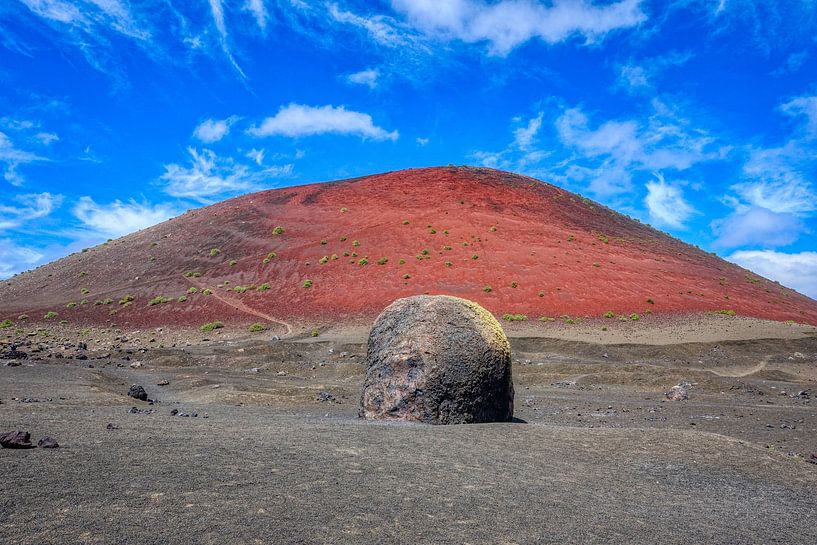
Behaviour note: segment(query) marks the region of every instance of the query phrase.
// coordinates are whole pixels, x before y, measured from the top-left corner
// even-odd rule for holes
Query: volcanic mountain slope
[[[625,315],[733,310],[740,315],[817,324],[817,302],[584,198],[532,178],[484,168],[442,167],[400,171],[348,180],[272,190],[245,195],[190,212],[150,228],[70,256],[8,280],[0,286],[0,318],[17,322],[23,313],[31,320],[67,320],[69,324],[115,324],[123,327],[172,324],[198,325],[213,320],[235,323],[327,323],[373,317],[396,298],[422,293],[455,295],[475,300],[496,314],[523,314],[531,317]]]

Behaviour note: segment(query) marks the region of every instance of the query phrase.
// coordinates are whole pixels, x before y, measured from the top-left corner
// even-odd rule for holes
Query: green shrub
[[[133,302],[136,298],[132,295],[126,295],[120,299],[118,304],[121,305],[126,305],[129,303]]]
[[[220,249],[216,248],[214,248],[209,251],[209,255],[210,257],[214,257],[218,256],[221,252]]]
[[[604,317],[610,319],[614,317],[615,316],[613,312],[611,311],[607,311],[604,315]]]
[[[276,252],[269,252],[263,261],[263,264],[267,264],[272,261],[271,260],[276,258],[277,256]]]
[[[258,291],[266,291],[270,289],[271,289],[271,285],[268,283],[263,283],[255,289]]]
[[[381,257],[377,262],[378,265],[384,265],[390,260],[386,257]]]
[[[153,298],[148,302],[149,307],[150,306],[154,306],[160,304],[166,303],[172,301],[172,298],[161,296],[157,296]]]
[[[436,229],[431,228],[429,231],[430,234],[435,234],[437,233]]]
[[[449,232],[448,230],[444,230],[443,233],[443,234],[447,236],[448,234],[449,236]]]
[[[236,286],[232,288],[233,292],[241,294],[251,289],[255,286]]]
[[[96,300],[94,303],[95,306],[104,305],[109,305],[113,303],[112,299],[107,298],[105,299]]]
[[[198,289],[195,287],[189,287],[187,291],[188,294],[192,294],[197,293]]]
[[[599,268],[601,266],[599,262],[595,262],[591,265],[593,265],[593,267]]]
[[[330,260],[338,260],[339,258],[337,254],[332,254],[332,257],[331,255]]]
[[[231,266],[233,266],[237,265],[237,260],[233,260],[235,259],[231,260],[230,259],[229,264]]]
[[[339,240],[342,242],[344,242],[349,238],[346,236],[341,236]]]
[[[634,313],[630,315],[629,318],[631,321],[636,321],[640,320],[640,316],[636,313]]]
[[[304,280],[302,285],[304,289],[305,288],[310,288],[314,285],[313,284],[312,280],[307,279],[305,280]]]
[[[329,257],[328,256],[324,256],[318,260],[319,264],[324,264],[328,262],[329,261]]]
[[[49,311],[44,315],[44,319],[49,319],[56,318],[58,315],[58,313],[53,311]]]
[[[272,235],[273,235],[277,236],[282,234],[285,232],[283,227],[279,226],[275,226],[272,231]]]
[[[609,243],[609,241],[608,237],[602,234],[598,234],[597,237],[602,243],[607,244]]]
[[[0,329],[4,328],[8,328],[12,326],[13,324],[12,320],[8,319],[4,319],[6,320],[0,321]]]
[[[224,327],[223,323],[219,321],[214,321],[216,322],[207,323],[201,326],[200,329],[203,332],[208,332],[212,331],[216,329],[219,329]]]
[[[187,301],[187,299],[186,295],[182,295],[178,297],[177,302],[182,303]]]
[[[651,298],[649,298],[645,301],[649,304],[653,305],[655,304],[653,299]]]
[[[409,279],[412,277],[408,274],[405,274],[401,277],[405,280]]]
[[[348,212],[348,208],[344,207],[343,206],[340,210],[341,213],[345,213]]]
[[[184,273],[184,276],[190,278],[196,278],[201,277],[201,272],[189,271]]]
[[[68,308],[73,308],[77,306],[77,303],[75,302],[70,302],[65,305],[67,309]]]
[[[540,316],[539,319],[539,321],[544,322],[554,322],[555,320],[555,318],[546,316]]]
[[[479,258],[478,254],[473,254],[471,258],[473,260],[477,260]]]
[[[87,276],[88,273],[86,271],[82,271],[79,273],[79,277],[83,277]]]
[[[258,332],[263,331],[267,329],[267,327],[260,323],[254,323],[249,326],[248,330],[251,332]]]
[[[327,240],[324,239],[320,241],[321,246],[322,245],[326,245],[328,243]]]
[[[403,265],[407,262],[403,259],[400,259],[398,263],[400,264],[398,265]]]
[[[726,309],[728,310],[718,310],[717,313],[720,314],[730,316],[735,316],[736,314],[736,312],[735,311],[731,309]]]
[[[80,289],[80,292],[84,295],[89,293],[91,291],[87,288],[84,287]]]
[[[538,293],[538,297],[543,297],[545,296],[545,292],[543,291],[539,291]]]
[[[447,245],[443,247],[443,250],[448,251],[452,250],[452,247]]]
[[[355,247],[356,247],[360,246],[360,242],[357,240],[353,240],[352,242],[352,246]]]
[[[449,261],[446,261],[445,264],[446,267],[452,267],[453,265],[453,263]]]
[[[212,294],[213,293],[212,289],[208,288],[206,288],[201,291],[202,295],[208,296]]]
[[[405,219],[407,220],[403,220],[402,223],[404,225],[408,225],[410,223],[409,220]]]
[[[317,337],[319,336],[319,332],[317,328],[313,328],[311,332],[311,337]]]
[[[567,238],[568,243],[569,242],[572,242],[574,240],[574,236],[573,235],[569,235]]]
[[[358,262],[359,265],[363,266],[368,264],[368,258],[366,257],[362,257]]]
[[[488,293],[492,292],[492,287],[489,285],[487,285],[482,288],[482,291]]]
[[[28,320],[29,316],[25,314],[22,314],[17,317],[18,321],[23,321]]]
[[[81,306],[88,304],[88,300],[86,299],[84,299],[80,301],[79,304]]]
[[[525,315],[521,314],[504,314],[503,319],[510,322],[515,321],[524,321],[528,319],[529,318]]]
[[[518,283],[516,281],[512,281],[510,286],[512,287],[510,288],[516,288],[518,287]]]
[[[490,232],[496,232],[497,229],[496,226],[491,226],[489,229]]]
[[[356,257],[358,256],[357,252],[352,252],[351,255],[352,257]]]

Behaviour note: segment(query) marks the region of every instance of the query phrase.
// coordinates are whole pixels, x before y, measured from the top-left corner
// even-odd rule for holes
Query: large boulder
[[[414,420],[434,424],[450,424],[510,421],[513,416],[513,391],[510,345],[498,321],[486,310],[474,302],[449,296],[423,296],[399,299],[386,308],[376,320],[368,339],[367,368],[361,400],[360,416],[368,418],[381,419]]]

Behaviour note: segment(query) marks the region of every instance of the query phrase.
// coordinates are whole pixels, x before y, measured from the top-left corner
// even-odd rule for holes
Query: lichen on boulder
[[[374,323],[368,342],[366,375],[361,399],[360,416],[373,419],[411,420],[434,424],[450,424],[510,421],[513,416],[513,391],[510,345],[499,323],[492,314],[474,302],[455,297],[422,295],[397,300],[384,310]]]

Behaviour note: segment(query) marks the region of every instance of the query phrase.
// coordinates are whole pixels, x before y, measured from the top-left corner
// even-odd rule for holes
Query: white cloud
[[[348,110],[341,106],[337,107],[329,105],[321,107],[315,107],[296,104],[290,104],[281,108],[275,116],[266,118],[259,127],[253,127],[249,131],[252,135],[260,137],[278,135],[293,137],[297,137],[324,134],[333,134],[356,135],[364,139],[381,140],[397,140],[399,134],[397,130],[389,132],[382,128],[375,125],[370,115],[364,113]]]
[[[784,246],[794,243],[805,230],[805,225],[795,215],[777,213],[764,208],[756,207],[743,207],[724,218],[713,221],[711,225],[714,233],[718,238],[714,241],[713,246],[720,248],[734,248],[746,246],[759,245],[767,248],[771,247]]]
[[[7,204],[0,204],[0,231],[10,229],[16,228],[27,222],[47,216],[55,209],[60,206],[63,198],[61,195],[52,195],[51,193],[45,192],[46,193],[17,195],[12,200],[21,206],[11,206]]]
[[[178,214],[179,210],[168,204],[151,205],[147,203],[139,203],[132,201],[126,203],[116,200],[107,204],[98,204],[91,197],[85,196],[80,198],[73,210],[74,215],[81,221],[83,225],[101,236],[118,237],[137,231],[164,221]]]
[[[793,140],[780,148],[752,149],[748,159],[741,170],[746,181],[736,184],[731,187],[743,200],[751,205],[765,208],[778,213],[807,213],[817,210],[817,194],[812,190],[812,185],[806,177],[806,172],[815,167],[810,159],[814,151],[803,146],[801,142]]]
[[[534,138],[540,129],[542,124],[543,112],[540,112],[537,117],[531,119],[526,127],[522,127],[513,131],[516,145],[522,150],[529,150]]]
[[[374,15],[367,17],[357,15],[351,12],[340,9],[337,4],[331,2],[328,6],[329,16],[337,22],[354,26],[362,29],[376,42],[387,47],[405,47],[414,45],[416,39],[396,22],[393,18],[381,15]]]
[[[346,79],[351,83],[368,86],[371,90],[377,86],[379,75],[378,69],[367,69],[365,70],[348,75]]]
[[[254,148],[245,154],[245,156],[253,160],[256,164],[260,166],[264,159],[265,153],[265,149],[258,150]]]
[[[817,252],[807,251],[796,253],[786,253],[767,250],[762,251],[753,250],[733,252],[727,259],[768,278],[778,281],[785,286],[790,287],[812,298],[817,298]]]
[[[33,137],[38,140],[42,145],[48,146],[54,142],[59,141],[59,137],[56,133],[52,133],[40,132]]]
[[[645,201],[651,219],[657,224],[679,229],[684,228],[687,220],[695,213],[695,209],[686,201],[680,188],[666,183],[663,176],[658,175],[657,180],[648,182],[646,186],[648,192]]]
[[[9,137],[4,133],[0,131],[0,165],[5,166],[4,177],[6,181],[13,185],[18,186],[22,185],[24,180],[17,170],[18,165],[38,161],[43,161],[47,159],[34,153],[22,150],[16,147]]]
[[[254,170],[245,165],[237,163],[230,157],[220,157],[207,148],[200,152],[192,147],[188,149],[191,165],[187,167],[176,164],[165,165],[165,173],[159,178],[166,183],[165,192],[173,196],[198,200],[204,202],[213,197],[231,193],[238,193],[258,189],[258,184],[268,179],[289,176],[292,172],[292,164],[270,167],[259,170]]]
[[[419,145],[423,147],[427,145],[429,143],[429,139],[428,138],[418,137],[416,139],[416,143]]]
[[[794,99],[781,105],[781,110],[786,114],[793,117],[801,119],[809,136],[817,136],[817,96],[802,96]]]
[[[236,61],[230,49],[228,41],[228,36],[222,0],[209,0],[213,21],[219,36],[219,40],[223,51],[233,67],[242,78],[246,80],[246,75]]]
[[[408,22],[426,34],[443,39],[457,39],[467,43],[488,42],[490,54],[504,56],[518,46],[534,38],[538,38],[549,44],[559,43],[572,37],[581,37],[587,42],[598,41],[611,31],[635,26],[647,19],[640,7],[640,0],[623,0],[598,6],[587,0],[556,0],[549,6],[530,0],[501,0],[497,2],[489,2],[482,0],[392,0],[392,7],[407,18]]]
[[[255,19],[257,24],[262,31],[266,30],[267,23],[269,18],[269,14],[263,0],[247,0],[245,4],[244,9],[252,13]]]
[[[213,143],[218,141],[225,137],[230,132],[230,127],[237,118],[231,117],[231,118],[220,120],[207,119],[198,125],[193,132],[193,136],[202,142],[207,143]]]
[[[0,239],[0,278],[6,278],[29,269],[36,264],[38,264],[44,256],[37,250],[19,245],[9,239]]]

